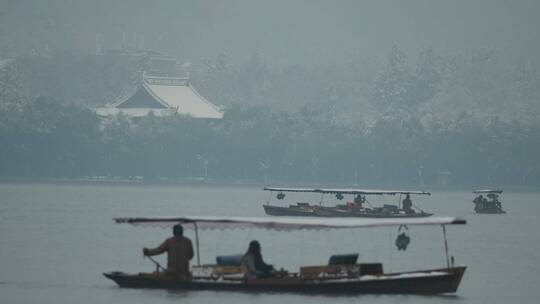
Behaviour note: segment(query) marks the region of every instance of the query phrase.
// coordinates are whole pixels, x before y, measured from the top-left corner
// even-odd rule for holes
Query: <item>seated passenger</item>
[[[247,251],[242,258],[241,263],[246,269],[246,277],[250,279],[256,278],[267,277],[271,275],[274,270],[273,266],[265,263],[262,258],[260,245],[259,242],[255,240],[250,242],[249,247]]]
[[[501,209],[502,207],[502,205],[500,201],[496,198],[494,200],[497,207],[497,208]]]
[[[485,208],[487,203],[487,199],[484,198],[481,194],[473,200],[473,202],[475,205],[474,211],[478,211]]]
[[[402,202],[403,209],[407,214],[414,213],[414,210],[412,208],[412,201],[409,194],[406,194],[406,196],[404,200]]]
[[[484,196],[480,195],[476,197],[473,201],[474,204],[480,204],[482,202],[483,198],[483,197]]]
[[[493,194],[491,198],[492,200],[493,205],[497,208],[501,208],[501,203],[498,199],[498,195],[497,194]]]
[[[354,199],[355,208],[360,209],[362,209],[365,202],[365,197],[359,194]]]

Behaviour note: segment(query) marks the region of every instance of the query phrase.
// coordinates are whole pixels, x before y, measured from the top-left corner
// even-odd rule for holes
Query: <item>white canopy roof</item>
[[[336,188],[332,189],[326,188],[318,189],[317,188],[317,192],[324,193],[329,193],[354,194],[377,195],[387,195],[406,194],[427,195],[431,195],[429,192],[421,191],[394,190],[383,190],[361,189],[346,189]]]
[[[483,190],[476,190],[472,192],[474,193],[495,193],[500,194],[504,191],[500,190],[485,189]]]
[[[466,224],[466,220],[460,218],[448,217],[413,218],[397,219],[347,218],[323,218],[301,217],[233,217],[207,216],[184,216],[180,217],[127,217],[114,219],[116,223],[127,223],[137,226],[147,226],[170,227],[177,224],[184,224],[185,229],[193,229],[195,223],[198,229],[216,229],[220,230],[231,229],[241,229],[254,228],[276,230],[280,231],[303,230],[316,230],[345,229],[388,226],[411,225],[437,225]]]
[[[271,191],[288,192],[317,192],[317,189],[313,188],[289,188],[271,187],[266,187],[262,189],[265,190]]]
[[[417,191],[397,190],[393,191],[389,190],[382,190],[362,189],[358,189],[350,188],[352,189],[334,188],[291,188],[269,187],[265,187],[264,190],[272,191],[287,192],[304,192],[323,193],[327,193],[338,194],[336,193],[345,194],[351,194],[358,195],[356,194],[367,195],[386,195],[407,194],[428,195],[432,195],[428,192],[422,191]]]

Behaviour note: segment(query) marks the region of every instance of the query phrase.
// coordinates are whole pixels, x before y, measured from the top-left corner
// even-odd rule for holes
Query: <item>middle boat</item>
[[[356,217],[379,218],[409,218],[428,217],[434,214],[426,212],[414,205],[411,199],[411,195],[432,195],[428,192],[422,191],[398,191],[378,190],[356,189],[308,188],[291,188],[265,187],[264,190],[268,191],[272,194],[277,192],[276,196],[278,200],[283,200],[286,196],[286,192],[316,193],[321,194],[321,198],[318,204],[312,204],[308,202],[297,202],[286,207],[271,205],[269,199],[263,206],[266,214],[274,216],[308,216],[331,217]],[[400,195],[396,204],[385,204],[380,207],[372,206],[366,197],[374,195],[386,195],[393,196]],[[346,195],[351,195],[354,199],[343,204],[337,204],[333,207],[323,206],[324,196],[328,194],[335,195],[336,199],[340,200],[344,199]]]

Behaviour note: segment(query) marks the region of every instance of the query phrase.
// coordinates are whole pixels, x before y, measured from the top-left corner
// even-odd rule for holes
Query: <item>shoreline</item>
[[[144,180],[143,178],[97,177],[84,177],[76,178],[60,177],[56,178],[50,177],[1,177],[0,184],[20,183],[23,184],[41,183],[46,184],[84,184],[93,185],[97,184],[104,185],[116,185],[169,186],[183,185],[194,186],[255,186],[259,187],[272,186],[303,187],[332,187],[370,189],[394,189],[398,188],[403,190],[420,189],[424,191],[471,191],[482,188],[491,188],[484,186],[470,186],[458,185],[450,186],[428,185],[423,187],[405,186],[388,186],[382,185],[378,186],[370,185],[362,186],[339,183],[303,182],[299,181],[286,183],[281,182],[267,183],[251,180],[211,179],[207,179],[199,177],[168,179],[164,178],[160,179]],[[501,187],[494,187],[502,189],[505,192],[536,192],[540,191],[540,187],[528,186],[505,186]]]

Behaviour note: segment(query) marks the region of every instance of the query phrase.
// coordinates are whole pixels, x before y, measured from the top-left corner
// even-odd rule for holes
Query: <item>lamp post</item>
[[[200,174],[202,179],[205,181],[208,175],[208,159],[204,157],[200,154],[197,154],[196,158],[201,161],[201,172]]]

